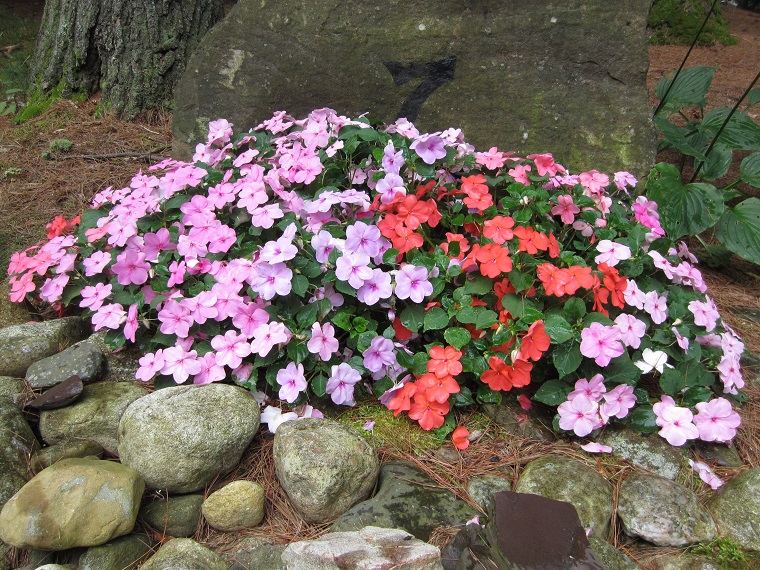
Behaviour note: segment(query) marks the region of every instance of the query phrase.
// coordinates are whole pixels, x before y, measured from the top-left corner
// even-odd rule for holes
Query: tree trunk
[[[224,16],[222,0],[47,0],[31,70],[31,85],[37,96],[56,90],[66,97],[77,93],[89,95],[101,90],[101,99],[122,117],[131,118],[148,109],[160,108],[171,102],[173,88],[181,76],[192,51],[206,32]]]

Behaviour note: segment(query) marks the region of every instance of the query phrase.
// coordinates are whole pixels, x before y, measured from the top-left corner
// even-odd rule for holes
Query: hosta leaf
[[[755,152],[746,157],[742,160],[740,168],[741,176],[741,180],[754,187],[760,188],[760,152]]]
[[[718,222],[715,228],[716,237],[730,250],[741,257],[756,264],[760,264],[760,199],[752,197],[747,199],[725,212]]]
[[[733,114],[717,140],[731,149],[738,150],[760,150],[760,125],[756,122],[745,112],[738,111]],[[706,134],[709,138],[714,138],[725,121],[730,111],[727,107],[710,111],[705,116],[700,126],[700,131]]]
[[[667,91],[667,99],[662,107],[677,108],[693,105],[704,107],[705,99],[716,69],[704,66],[682,69],[669,92],[668,89],[673,81],[674,73],[669,74],[659,80],[655,89],[655,95],[658,100],[662,100]]]

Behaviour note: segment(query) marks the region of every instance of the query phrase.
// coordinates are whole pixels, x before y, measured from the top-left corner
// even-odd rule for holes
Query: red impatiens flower
[[[505,361],[498,357],[492,356],[488,360],[489,368],[481,375],[481,380],[493,390],[498,391],[507,391],[511,389],[513,385],[511,375],[511,368]]]
[[[425,393],[417,392],[414,396],[408,414],[411,419],[417,420],[422,428],[427,431],[441,427],[445,419],[445,415],[450,411],[450,405],[448,401],[441,403],[435,401],[428,398]]]
[[[430,359],[428,362],[428,371],[440,378],[447,376],[456,376],[462,372],[462,365],[460,361],[463,353],[451,346],[432,346],[429,351]]]
[[[496,216],[490,220],[485,220],[483,234],[487,238],[492,240],[497,244],[502,244],[512,239],[514,236],[512,229],[515,224],[514,220],[509,216]]]
[[[502,273],[506,273],[512,270],[512,261],[509,255],[509,249],[505,246],[494,244],[487,244],[480,247],[474,258],[479,262],[480,273],[485,276],[493,278],[497,277]]]
[[[460,392],[460,386],[452,376],[448,375],[439,377],[432,373],[428,373],[419,377],[416,383],[418,394],[424,392],[428,399],[438,403],[442,403],[447,402],[451,394]]]
[[[452,442],[455,447],[460,450],[464,450],[467,449],[470,443],[468,437],[470,433],[467,429],[462,426],[458,426],[452,434]]]
[[[478,174],[473,176],[462,177],[462,183],[461,190],[467,195],[463,200],[464,204],[469,208],[476,209],[480,214],[486,209],[493,205],[493,200],[489,187],[485,184],[486,180],[482,174]]]
[[[387,408],[394,412],[394,416],[398,416],[400,412],[410,410],[411,404],[411,398],[417,393],[417,385],[413,382],[408,382],[399,389],[388,403]]]
[[[548,350],[551,343],[550,337],[546,334],[544,322],[540,320],[531,324],[525,336],[523,337],[519,352],[519,359],[536,361],[540,359],[543,353]]]

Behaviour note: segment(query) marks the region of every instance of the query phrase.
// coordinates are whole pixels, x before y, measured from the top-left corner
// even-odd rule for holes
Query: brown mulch
[[[0,247],[25,248],[44,237],[44,226],[57,214],[70,218],[82,212],[96,192],[108,186],[123,188],[138,169],[144,169],[169,154],[171,143],[170,114],[152,113],[130,124],[109,116],[94,118],[97,99],[82,102],[59,101],[41,116],[23,125],[13,125],[7,117],[0,117]],[[515,480],[526,462],[545,453],[561,453],[589,464],[618,486],[631,468],[623,462],[604,457],[590,457],[568,443],[547,444],[505,437],[493,425],[480,440],[454,459],[432,451],[421,455],[385,448],[378,450],[383,461],[401,459],[415,463],[440,485],[469,501],[464,489],[468,480],[475,475],[501,474]],[[245,536],[261,536],[281,543],[319,536],[326,531],[326,525],[307,525],[291,507],[275,475],[271,453],[272,437],[260,432],[237,470],[208,489],[208,493],[235,477],[260,481],[267,490],[267,516],[262,526],[245,533],[220,533],[201,525],[195,538],[223,552]],[[709,107],[732,106],[757,72],[760,35],[760,14],[723,6],[731,31],[740,41],[738,45],[695,48],[687,65],[710,65],[718,67],[708,101]],[[731,265],[714,271],[702,266],[710,291],[726,321],[741,334],[748,348],[760,355],[760,325],[734,309],[738,306],[760,310],[760,268],[733,257]],[[760,389],[747,389],[751,401],[742,408],[743,423],[735,444],[746,466],[760,466]],[[653,92],[656,81],[664,74],[677,68],[688,48],[680,46],[651,46],[648,84]],[[642,559],[651,554],[646,548],[623,537],[617,524],[611,541],[635,558]],[[74,143],[71,151],[45,159],[53,139],[66,139]],[[730,478],[740,470],[718,469],[719,476]],[[121,158],[101,158],[113,154],[141,155]],[[443,528],[440,539],[443,543],[450,534]],[[4,272],[8,259],[0,259],[0,270]],[[751,113],[757,120],[760,104]],[[7,170],[17,168],[21,172],[5,174]],[[0,4],[17,4],[8,0],[0,0]]]

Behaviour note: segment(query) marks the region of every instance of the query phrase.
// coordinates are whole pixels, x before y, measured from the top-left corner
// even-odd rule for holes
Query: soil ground
[[[40,117],[16,126],[7,117],[0,117],[0,270],[4,274],[10,254],[33,244],[44,237],[44,226],[58,214],[71,218],[84,210],[95,193],[108,186],[123,187],[136,172],[168,155],[171,147],[171,115],[165,112],[151,112],[129,124],[110,116],[96,117],[96,96],[83,102],[59,101]],[[733,106],[756,75],[760,50],[760,14],[724,6],[723,11],[731,31],[740,41],[737,45],[694,48],[687,65],[708,65],[718,67],[708,101],[709,107]],[[760,268],[734,257],[728,265],[716,271],[703,267],[710,293],[716,300],[728,323],[742,335],[749,349],[760,355],[760,323],[748,316],[747,308],[760,314]],[[430,456],[424,461],[417,455],[396,450],[380,450],[384,457],[403,456],[416,462],[432,475],[439,473],[439,483],[451,485],[453,479],[464,480],[480,471],[496,453],[505,458],[510,457],[516,473],[528,458],[547,451],[542,446],[505,448],[506,442],[473,447],[463,459],[452,466]],[[735,443],[746,466],[760,466],[760,391],[749,391],[750,401],[742,411],[744,424]],[[272,518],[263,532],[282,540],[318,535],[325,530],[320,527],[306,527],[288,508],[282,492],[276,496],[268,496],[278,514]],[[648,84],[651,91],[663,75],[678,68],[687,50],[687,46],[651,46]],[[26,17],[41,17],[44,0],[0,0],[0,9]],[[259,480],[273,477],[271,462],[247,463],[240,475]],[[647,554],[646,549],[616,534],[612,540],[630,554],[640,559]],[[225,538],[204,528],[196,537],[208,544],[223,546]],[[50,142],[56,139],[68,139],[73,145],[69,152],[50,153]],[[622,472],[620,465],[598,461],[598,468],[607,475]],[[569,445],[555,444],[552,451],[580,457]],[[260,455],[272,442],[263,439],[255,448]],[[730,477],[737,470],[722,470],[719,474]],[[749,112],[758,121],[759,105]],[[661,153],[658,160],[673,160],[672,156]],[[2,41],[0,37],[0,58],[4,57]],[[757,370],[748,370],[748,374],[757,375]]]

